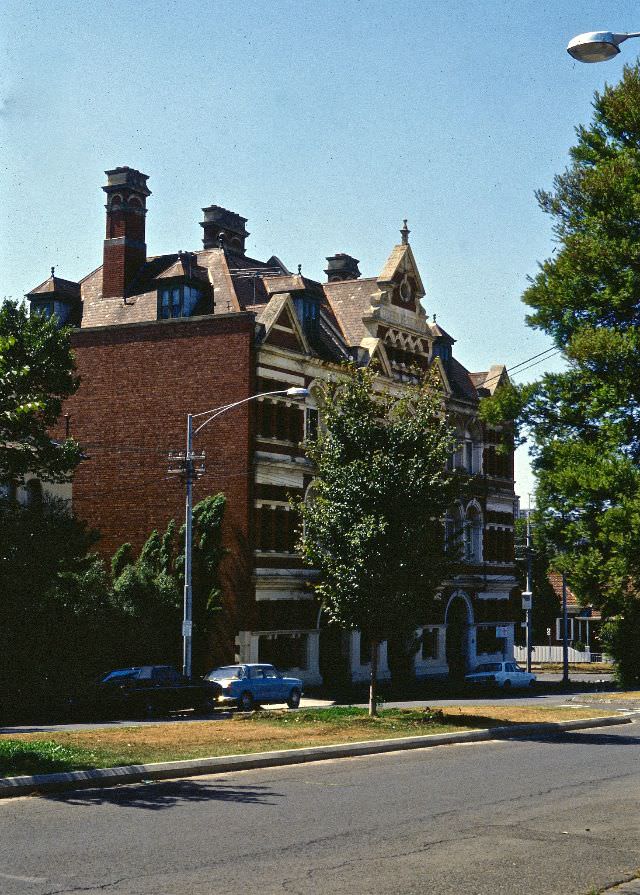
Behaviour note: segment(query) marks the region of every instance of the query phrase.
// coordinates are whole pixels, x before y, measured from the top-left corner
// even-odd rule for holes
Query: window
[[[422,660],[436,659],[438,656],[439,629],[423,629],[421,656]]]
[[[200,291],[194,287],[185,284],[164,288],[159,291],[158,306],[158,311],[160,319],[166,319],[192,316],[200,299],[201,295]]]
[[[298,535],[298,527],[296,514],[284,506],[277,506],[263,505],[256,510],[257,517],[256,531],[257,541],[256,546],[257,550],[290,553],[295,552]]]
[[[304,413],[303,409],[298,406],[288,404],[282,401],[263,400],[258,402],[257,413],[257,436],[265,438],[272,438],[297,444],[301,442],[303,437]]]
[[[169,667],[157,667],[152,670],[152,680],[158,683],[174,684],[180,680],[180,676],[176,670]]]
[[[61,327],[68,323],[71,315],[71,308],[70,303],[51,300],[49,301],[34,303],[32,307],[34,312],[49,319],[54,316]]]
[[[259,662],[269,662],[278,668],[287,669],[307,669],[307,635],[303,633],[292,632],[267,635],[260,635],[259,640]]]
[[[501,652],[503,642],[496,637],[496,627],[492,625],[490,626],[479,626],[477,629],[477,645],[476,649],[478,654],[491,654]],[[498,670],[492,668],[488,670]]]
[[[319,301],[306,295],[294,297],[294,304],[297,315],[302,325],[305,334],[312,339],[317,336],[319,328]]]
[[[305,410],[305,439],[312,440],[316,438],[318,433],[319,417],[319,413],[316,408],[308,407]]]
[[[371,640],[365,633],[361,632],[360,638],[359,662],[360,666],[369,664],[371,661]]]
[[[468,510],[464,525],[463,535],[464,543],[464,560],[471,563],[478,563],[482,562],[482,540],[483,526],[481,514],[473,507]]]
[[[451,346],[443,342],[434,344],[433,353],[434,357],[440,357],[442,361],[446,364],[451,360],[452,354]]]
[[[473,443],[468,440],[464,442],[463,455],[463,462],[465,470],[469,473],[472,474],[474,470],[473,465]]]

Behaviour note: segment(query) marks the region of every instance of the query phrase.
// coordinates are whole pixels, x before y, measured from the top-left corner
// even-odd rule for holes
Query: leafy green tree
[[[177,533],[175,520],[171,520],[163,534],[153,531],[136,558],[130,544],[124,544],[115,552],[111,563],[113,600],[129,621],[127,640],[129,644],[130,661],[172,661],[179,665],[184,573],[184,526]],[[197,638],[198,655],[203,661],[214,614],[219,605],[220,589],[218,570],[224,551],[221,541],[225,501],[224,494],[207,496],[193,507],[193,560],[192,579],[194,632]]]
[[[52,708],[63,683],[80,674],[86,675],[110,660],[109,640],[114,618],[109,601],[109,581],[103,563],[90,552],[96,541],[96,535],[73,516],[63,502],[46,498],[41,505],[26,507],[10,501],[0,501],[0,683],[0,709],[14,717]]]
[[[80,458],[79,446],[71,439],[57,441],[51,438],[50,431],[62,411],[62,402],[76,391],[78,384],[67,330],[58,328],[53,320],[37,314],[29,317],[25,305],[8,300],[0,308],[0,482],[18,483],[28,472],[49,481],[64,481],[69,479]]]
[[[534,466],[539,482],[536,502],[550,538],[562,554],[554,563],[565,570],[578,597],[601,608],[606,616],[625,619],[609,628],[614,633],[638,624],[640,591],[640,221],[640,66],[626,66],[620,82],[595,95],[593,119],[589,127],[578,127],[569,167],[554,179],[553,190],[537,193],[540,208],[552,218],[557,247],[552,257],[543,262],[522,298],[531,310],[527,323],[548,333],[566,360],[566,369],[521,388],[505,388],[483,407],[486,420],[516,419],[531,438]]]
[[[305,561],[321,573],[317,591],[331,621],[347,629],[358,628],[371,642],[370,715],[376,714],[377,658],[379,642],[393,635],[407,638],[424,619],[439,589],[452,570],[455,554],[445,552],[443,518],[457,495],[458,479],[446,470],[448,457],[454,445],[454,435],[446,420],[436,383],[429,381],[404,393],[401,398],[377,390],[377,378],[372,370],[346,365],[342,378],[322,384],[319,398],[322,427],[316,438],[306,443],[307,454],[317,469],[311,497],[299,505],[305,527],[300,547]]]

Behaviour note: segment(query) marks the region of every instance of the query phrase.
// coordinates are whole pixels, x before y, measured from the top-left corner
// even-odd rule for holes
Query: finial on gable
[[[54,278],[55,274],[55,266],[52,266],[51,269],[51,278]]]
[[[403,223],[403,227],[400,232],[403,245],[409,245],[409,239],[408,239],[410,231],[407,226],[407,219],[404,219]]]

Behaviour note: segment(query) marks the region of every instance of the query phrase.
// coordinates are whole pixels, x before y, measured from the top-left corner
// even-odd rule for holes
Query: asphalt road
[[[11,800],[0,803],[0,891],[5,895],[61,895],[69,893],[128,895],[246,895],[347,893],[351,895],[455,895],[580,895],[631,876],[640,865],[640,723],[539,739],[455,746],[170,782]]]

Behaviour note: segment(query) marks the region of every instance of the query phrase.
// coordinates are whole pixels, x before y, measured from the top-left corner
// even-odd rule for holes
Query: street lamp
[[[617,33],[609,31],[596,31],[580,34],[573,38],[567,46],[567,51],[574,59],[586,63],[594,63],[608,60],[613,58],[620,52],[619,45],[630,38],[640,37],[640,32],[628,33]]]
[[[310,392],[305,388],[293,387],[288,389],[260,393],[238,401],[196,414],[187,414],[187,430],[186,451],[184,457],[179,459],[184,463],[180,472],[184,473],[186,484],[185,535],[184,600],[184,607],[182,627],[183,649],[183,675],[191,679],[192,671],[192,487],[194,477],[203,470],[203,466],[196,469],[195,460],[204,460],[204,454],[196,457],[193,451],[193,438],[214,419],[226,412],[255,399],[272,395],[283,395],[293,398],[306,398]],[[192,421],[205,417],[194,430]]]

